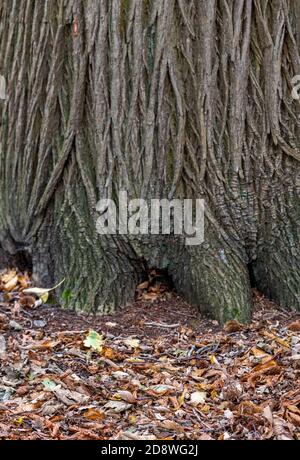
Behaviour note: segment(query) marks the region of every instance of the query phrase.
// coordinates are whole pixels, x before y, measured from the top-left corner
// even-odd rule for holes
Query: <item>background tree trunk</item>
[[[168,269],[178,291],[204,311],[222,321],[234,317],[244,321],[249,319],[251,304],[250,282],[286,308],[300,308],[299,189],[299,103],[291,98],[291,78],[299,73],[300,15],[297,1],[271,0],[2,0],[0,7],[0,72],[7,80],[7,99],[0,102],[0,240],[3,252],[31,264],[37,283],[51,285],[66,276],[65,288],[72,290],[74,307],[79,310],[107,312],[131,300],[145,266]],[[206,201],[205,243],[189,248],[178,237],[100,237],[96,231],[96,203],[102,197],[116,198],[119,190],[127,190],[130,197],[203,197]]]

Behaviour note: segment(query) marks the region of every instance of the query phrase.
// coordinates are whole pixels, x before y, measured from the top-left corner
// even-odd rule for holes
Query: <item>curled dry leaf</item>
[[[16,277],[17,273],[15,270],[8,270],[6,271],[0,275],[0,279],[1,281],[4,285],[8,283],[14,278]]]
[[[139,290],[148,289],[149,285],[149,281],[145,281],[141,283],[137,286],[138,291]]]
[[[112,372],[112,377],[113,377],[118,380],[128,379],[129,378],[129,374],[125,372],[121,371],[114,371],[116,372]]]
[[[8,292],[9,292],[15,289],[18,283],[18,277],[16,276],[11,279],[11,280],[4,284],[4,290]]]
[[[20,297],[19,302],[22,307],[28,308],[32,308],[35,304],[36,300],[33,296],[25,295]]]
[[[55,287],[49,288],[44,288],[32,287],[24,289],[23,292],[26,294],[32,294],[44,299],[43,301],[45,302],[47,301],[49,292],[53,291],[54,290],[59,287],[63,282],[64,284],[65,279],[64,279],[54,286]]]
[[[30,284],[30,280],[27,273],[23,274],[25,275],[19,274],[18,277],[18,282],[20,285],[22,289],[27,289]]]
[[[133,407],[132,404],[126,402],[120,401],[108,401],[102,408],[102,410],[109,413],[111,412],[120,413],[125,411]]]
[[[174,431],[178,433],[182,433],[185,431],[183,427],[184,426],[179,425],[179,424],[172,420],[165,420],[159,423],[160,426],[169,430],[170,430]]]
[[[225,324],[224,329],[227,333],[232,333],[240,331],[244,329],[244,327],[242,324],[235,320],[230,320]]]
[[[254,403],[251,401],[242,401],[238,406],[238,411],[239,415],[252,415],[257,414],[262,412],[262,408],[258,405]]]
[[[89,400],[88,396],[83,394],[76,391],[71,391],[67,389],[61,388],[59,384],[58,387],[57,385],[53,390],[53,392],[57,398],[59,400],[68,406],[77,403],[81,404],[85,403]]]
[[[290,431],[288,425],[286,421],[280,417],[276,415],[274,415],[273,420],[274,428],[274,432],[277,440],[293,440],[293,436]]]
[[[240,383],[238,382],[232,381],[225,385],[222,390],[223,397],[225,400],[234,401],[238,401],[241,397],[243,393],[243,389]]]
[[[297,414],[292,412],[288,412],[287,415],[287,419],[289,419],[289,421],[295,425],[295,426],[300,427],[300,415]]]
[[[121,399],[129,403],[134,404],[137,402],[137,398],[130,392],[125,390],[121,390],[116,393],[116,397]]]
[[[103,412],[94,408],[90,408],[83,414],[84,416],[84,417],[90,420],[101,420],[105,418],[105,416]]]
[[[270,356],[269,357],[271,356],[263,350],[259,349],[260,348],[253,347],[251,350],[252,354],[257,358],[262,358]]]
[[[300,320],[298,320],[293,322],[288,325],[288,329],[294,332],[299,332],[300,330]]]
[[[155,385],[148,388],[147,393],[159,396],[165,395],[176,388],[172,387],[174,386],[161,384],[162,385]]]

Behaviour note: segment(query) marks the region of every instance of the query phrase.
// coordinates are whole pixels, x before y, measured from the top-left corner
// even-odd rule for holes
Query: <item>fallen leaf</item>
[[[4,284],[4,290],[9,292],[10,291],[11,291],[17,286],[18,282],[18,277],[16,276],[11,279],[11,280]]]
[[[267,419],[271,426],[272,425],[273,425],[274,420],[273,419],[273,414],[271,410],[270,406],[266,406],[263,410],[262,415]]]
[[[160,384],[162,385],[156,385],[149,387],[150,392],[151,392],[157,395],[161,396],[175,389],[174,388],[174,387],[170,385],[166,385]]]
[[[23,290],[24,293],[29,294],[33,294],[39,297],[45,296],[45,294],[49,294],[49,292],[54,290],[60,286],[65,280],[64,278],[63,280],[58,283],[58,284],[51,288],[40,288],[34,287],[28,288]]]
[[[252,354],[257,358],[261,358],[263,357],[270,356],[269,354],[262,350],[258,348],[253,347],[251,350]]]
[[[95,408],[90,408],[83,414],[85,418],[92,420],[101,420],[105,418],[105,417],[104,413],[99,410],[93,409]]]
[[[121,371],[116,371],[112,373],[112,375],[115,379],[119,380],[126,379],[129,377],[129,374],[125,372]]]
[[[44,379],[43,382],[43,384],[46,390],[53,391],[57,386],[57,384],[49,379]]]
[[[90,348],[95,351],[100,352],[102,351],[102,346],[104,343],[103,336],[98,334],[96,331],[90,330],[85,339],[84,342],[83,341],[85,347]]]
[[[267,331],[265,331],[264,330],[263,335],[274,340],[281,345],[287,348],[290,348],[290,346],[286,341]]]
[[[183,427],[174,421],[172,420],[165,420],[160,423],[160,425],[161,427],[178,432],[178,433],[182,433],[185,431]]]
[[[288,329],[294,332],[299,332],[300,330],[300,320],[298,320],[293,322],[288,325]]]
[[[67,389],[61,388],[59,384],[52,390],[56,397],[61,401],[68,406],[77,403],[81,404],[86,403],[89,399],[90,398],[86,395],[82,395],[84,394],[75,391],[71,391]]]
[[[133,405],[122,401],[110,401],[108,402],[101,408],[107,412],[111,412],[120,413],[125,411],[131,408],[132,406]]]
[[[40,296],[41,301],[44,303],[46,303],[49,297],[49,291],[46,292]]]
[[[269,370],[273,367],[277,367],[278,366],[276,361],[272,359],[269,360],[261,364],[259,364],[253,368],[252,372],[255,373],[263,373]]]
[[[186,386],[181,394],[178,399],[178,403],[176,409],[179,409],[183,405],[185,400],[185,396],[187,392]]]
[[[121,399],[129,403],[134,404],[138,401],[137,400],[135,396],[130,392],[125,390],[121,390],[116,393],[116,397]]]
[[[202,440],[202,441],[206,440],[204,441],[214,440],[214,438],[212,438],[209,434],[205,433],[201,434],[198,438],[198,440]]]
[[[207,394],[208,393],[204,392],[197,391],[192,393],[190,398],[191,400],[192,405],[196,406],[199,404],[204,404],[206,399]]]
[[[128,346],[134,348],[138,348],[140,344],[140,340],[135,338],[128,338],[124,340],[124,343]]]
[[[18,277],[18,282],[21,286],[24,290],[25,289],[29,286],[30,282],[30,280],[27,274],[23,275],[19,274]]]
[[[149,285],[149,281],[147,281],[140,283],[137,287],[137,289],[141,290],[146,289],[148,289]]]
[[[293,437],[290,432],[287,422],[283,419],[276,415],[274,415],[274,432],[277,440],[293,440]]]
[[[108,359],[113,360],[117,358],[117,354],[113,349],[109,347],[103,346],[101,352],[102,356],[103,356]]]
[[[288,416],[291,422],[298,427],[300,427],[300,415],[296,414],[292,412],[288,412]]]
[[[219,363],[215,355],[210,355],[209,357],[211,364],[218,365]]]
[[[242,324],[235,320],[230,320],[225,324],[224,329],[227,333],[232,333],[240,331],[244,329],[244,327]]]
[[[7,271],[1,275],[1,280],[3,284],[9,283],[12,279],[16,277],[17,273],[15,270],[11,270]]]
[[[19,302],[23,307],[29,307],[29,308],[35,305],[35,298],[32,296],[27,295],[25,296],[20,297]]]

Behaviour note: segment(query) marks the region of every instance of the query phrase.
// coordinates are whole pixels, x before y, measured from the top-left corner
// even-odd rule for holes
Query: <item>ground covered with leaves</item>
[[[300,439],[300,314],[281,310],[254,290],[254,309],[252,323],[246,326],[232,321],[221,327],[217,322],[200,316],[197,310],[188,305],[174,292],[170,292],[161,285],[141,285],[136,302],[113,316],[99,317],[83,316],[47,304],[47,295],[43,292],[30,291],[31,282],[27,275],[8,270],[0,273],[0,438],[5,439],[190,439]]]

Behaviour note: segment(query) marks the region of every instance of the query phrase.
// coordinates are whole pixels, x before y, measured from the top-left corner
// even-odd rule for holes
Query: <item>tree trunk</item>
[[[298,2],[289,0],[2,0],[0,7],[0,72],[7,81],[7,98],[0,102],[0,241],[3,253],[31,265],[37,283],[50,286],[66,277],[63,289],[72,290],[72,304],[77,310],[109,312],[133,299],[135,288],[146,266],[167,269],[178,291],[203,311],[223,322],[232,317],[247,322],[251,309],[251,283],[284,307],[300,308],[299,185],[299,102],[292,98],[291,78],[299,73],[300,16]],[[179,236],[100,236],[96,229],[98,199],[110,197],[116,200],[119,190],[127,190],[130,198],[205,198],[205,242],[197,246],[185,246]]]

